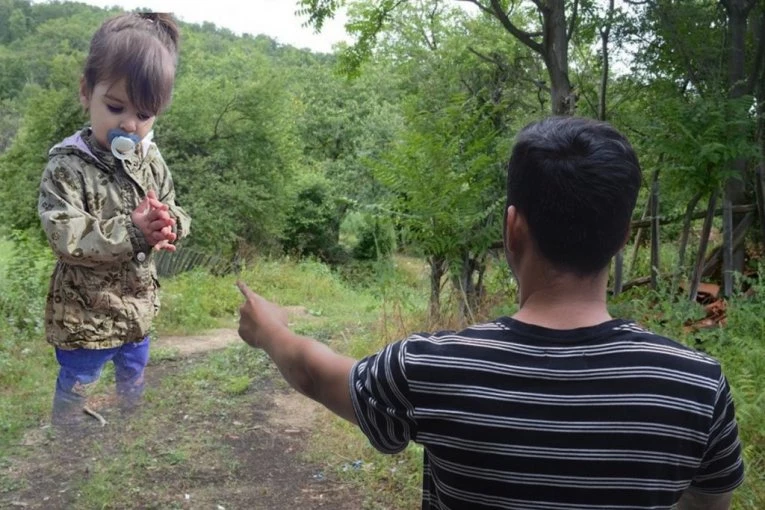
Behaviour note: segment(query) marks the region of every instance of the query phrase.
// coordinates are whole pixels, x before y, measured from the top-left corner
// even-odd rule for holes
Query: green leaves
[[[0,189],[0,222],[12,229],[24,230],[37,227],[40,223],[37,214],[37,202],[40,179],[47,160],[47,151],[53,145],[83,126],[84,120],[80,105],[71,90],[57,89],[46,89],[32,85],[27,88],[28,99],[26,111],[12,146],[5,152],[0,155],[0,181],[3,185]]]

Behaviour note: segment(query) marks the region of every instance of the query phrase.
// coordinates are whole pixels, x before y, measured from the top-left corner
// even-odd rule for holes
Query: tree
[[[242,246],[250,246],[263,253],[277,252],[288,211],[289,183],[296,169],[297,151],[294,127],[294,110],[285,86],[285,78],[264,56],[248,52],[249,41],[224,41],[219,34],[200,32],[187,34],[185,61],[179,72],[172,106],[158,121],[155,129],[159,145],[173,173],[181,203],[187,202],[188,209],[195,221],[189,243],[230,257]]]
[[[47,153],[48,149],[81,127],[85,119],[74,89],[45,89],[38,86],[31,86],[27,92],[30,96],[25,114],[21,122],[21,126],[10,148],[0,156],[0,181],[3,185],[0,189],[0,222],[12,229],[25,230],[37,227],[39,223],[37,212],[37,202],[40,178],[47,162]]]
[[[700,154],[709,156],[713,169],[703,166],[695,171],[716,176],[715,186],[725,188],[724,201],[724,294],[732,293],[732,272],[744,270],[744,243],[733,244],[733,232],[745,218],[731,212],[734,206],[744,204],[753,198],[752,168],[756,159],[755,134],[756,119],[751,114],[762,100],[755,95],[757,84],[763,80],[763,53],[765,49],[765,38],[753,26],[757,27],[762,6],[758,8],[755,1],[722,1],[672,2],[665,0],[652,0],[639,4],[642,24],[636,31],[653,35],[652,39],[641,36],[638,40],[640,47],[638,61],[647,72],[645,79],[673,84],[664,90],[674,90],[676,100],[695,105],[704,104],[703,111],[721,110],[719,115],[713,115],[708,119],[716,119],[722,124],[700,131],[686,130],[681,133],[697,140],[706,139],[706,134],[713,131],[720,133],[720,137],[706,144]],[[664,137],[655,139],[658,146],[669,140]],[[698,153],[688,155],[692,160]]]
[[[506,39],[499,49],[496,44],[499,27],[482,16],[465,23],[463,11],[453,9],[435,9],[425,3],[412,2],[397,11],[391,22],[394,31],[378,43],[385,49],[377,59],[389,59],[402,89],[404,126],[394,145],[375,165],[375,175],[388,194],[380,205],[382,214],[394,216],[408,246],[427,257],[431,272],[430,312],[434,318],[440,313],[440,296],[444,277],[449,274],[459,300],[462,319],[469,320],[483,292],[483,276],[488,252],[500,230],[504,192],[504,170],[502,163],[508,153],[509,133],[525,122],[522,111],[538,108],[521,77],[529,81],[529,53],[523,46]]]
[[[527,3],[522,0],[501,1],[497,0],[457,0],[460,2],[476,6],[481,12],[497,21],[509,35],[533,51],[543,60],[550,83],[549,87],[542,81],[537,82],[539,87],[550,92],[552,114],[572,115],[576,107],[576,96],[569,79],[569,42],[577,27],[580,0],[573,0],[568,10],[564,0],[532,0],[533,8],[527,8]],[[408,0],[386,0],[346,2],[335,0],[301,0],[299,13],[308,15],[309,22],[319,31],[325,20],[333,16],[337,9],[348,3],[350,7],[351,21],[346,28],[357,36],[357,43],[346,51],[345,58],[351,70],[355,70],[360,62],[369,56],[374,47],[376,39],[395,9],[400,8]],[[539,20],[536,27],[526,20],[535,18]],[[431,0],[435,10],[442,1]]]

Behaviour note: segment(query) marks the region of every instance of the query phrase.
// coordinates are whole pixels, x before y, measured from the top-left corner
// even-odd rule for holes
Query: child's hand
[[[160,202],[156,197],[155,191],[151,190],[144,199],[131,214],[131,218],[133,222],[142,232],[148,244],[158,250],[163,249],[170,251],[175,251],[175,246],[171,244],[176,238],[176,234],[172,233],[172,227],[176,222],[169,214],[167,205]]]
[[[173,233],[171,227],[167,226],[162,229],[161,234],[165,236],[165,238],[156,243],[152,248],[158,251],[163,250],[174,252],[177,248],[172,242],[177,238],[177,234]]]

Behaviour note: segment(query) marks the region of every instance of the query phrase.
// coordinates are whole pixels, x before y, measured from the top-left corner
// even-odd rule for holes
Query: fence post
[[[723,297],[731,297],[733,290],[733,254],[734,250],[733,241],[733,223],[732,202],[728,193],[725,193],[723,200],[723,245],[722,249],[723,257],[722,265]]]
[[[651,262],[651,289],[658,289],[658,282],[660,262],[659,243],[660,222],[659,215],[659,184],[658,179],[652,183],[651,200]]]
[[[701,234],[697,256],[691,281],[689,296],[691,301],[695,301],[696,299],[704,265],[706,252],[714,216],[717,196],[719,190],[714,190],[710,196],[707,212]]]
[[[756,197],[759,215],[759,220],[762,237],[763,248],[765,246],[765,162],[764,164],[757,167],[755,173],[755,183]]]
[[[697,205],[704,193],[699,192],[693,196],[686,209],[683,228],[681,236],[678,259],[675,271],[672,278],[671,291],[673,297],[678,285],[677,281],[683,270],[692,221],[693,214]]]

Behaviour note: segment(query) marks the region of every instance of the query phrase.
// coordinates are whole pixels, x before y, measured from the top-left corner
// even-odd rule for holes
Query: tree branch
[[[681,42],[675,43],[679,53],[684,61],[689,78],[699,91],[699,94],[703,96],[700,86],[701,84],[696,70],[681,41]],[[663,8],[656,3],[655,7],[658,11],[658,14],[660,18],[669,28],[671,32],[677,32],[676,28],[670,18],[665,12]],[[728,0],[719,0],[723,2]]]
[[[575,30],[578,19],[578,14],[579,0],[574,1],[573,9],[568,29],[566,37],[568,42],[570,41]]]
[[[465,1],[477,6],[482,11],[492,16],[498,20],[506,30],[523,44],[540,55],[544,55],[544,49],[541,43],[535,41],[532,34],[519,28],[512,22],[503,8],[499,0],[490,0],[490,5],[485,5],[478,0],[458,0]]]
[[[234,94],[230,101],[224,106],[216,120],[214,125],[213,134],[210,139],[210,141],[221,139],[221,137],[218,131],[219,125],[222,120],[224,115],[226,114],[236,101],[238,97],[238,94]]]

